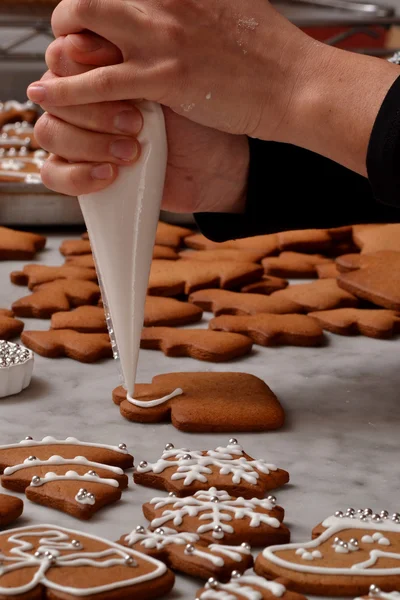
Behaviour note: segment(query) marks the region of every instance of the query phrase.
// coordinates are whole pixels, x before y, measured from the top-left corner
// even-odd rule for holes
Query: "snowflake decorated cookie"
[[[207,580],[211,577],[215,577],[222,581],[228,581],[233,573],[242,573],[254,565],[250,547],[246,542],[236,546],[228,546],[214,543],[208,544],[202,541],[197,533],[179,532],[168,527],[157,528],[154,532],[139,525],[130,534],[122,536],[119,543],[159,559],[167,564],[171,569],[199,578]]]
[[[233,573],[230,581],[226,583],[222,583],[214,578],[210,578],[204,588],[200,589],[196,595],[196,600],[274,600],[278,598],[285,600],[305,600],[305,597],[297,593],[287,590],[282,581],[268,581],[262,577],[252,574],[240,575],[240,573]]]
[[[262,459],[255,460],[247,454],[235,438],[231,438],[226,446],[218,447],[213,450],[193,450],[186,448],[176,448],[170,442],[166,445],[160,459],[153,463],[141,461],[135,470],[134,479],[135,483],[172,492],[181,497],[191,495],[201,490],[208,490],[211,486],[221,489],[234,496],[253,497],[263,498],[267,490],[278,488],[289,481],[289,473]]]
[[[67,600],[82,598],[89,600],[111,598],[118,600],[137,598],[144,600],[157,598],[165,595],[173,588],[174,576],[164,564],[153,558],[93,535],[51,525],[36,525],[13,529],[0,533],[0,554],[2,566],[0,572],[0,598],[49,599],[61,598]]]
[[[178,499],[172,492],[167,496],[154,498],[143,506],[143,513],[150,522],[151,529],[167,527],[173,527],[179,532],[185,531],[198,534],[203,541],[210,543],[220,543],[232,545],[237,545],[246,542],[256,546],[271,544],[287,543],[290,538],[290,533],[286,526],[282,524],[284,516],[284,511],[282,507],[276,505],[276,499],[271,496],[265,499],[236,497],[231,496],[225,491],[218,490],[214,486],[208,490],[196,492],[193,496]]]
[[[292,589],[311,594],[329,596],[350,596],[368,594],[371,584],[386,592],[400,588],[400,513],[391,514],[384,510],[376,514],[370,509],[360,509],[356,511],[350,507],[345,513],[339,511],[326,519],[313,530],[313,538],[311,542],[289,544],[281,546],[268,547],[257,557],[255,570],[260,575],[272,578],[283,577],[288,580],[288,586]]]

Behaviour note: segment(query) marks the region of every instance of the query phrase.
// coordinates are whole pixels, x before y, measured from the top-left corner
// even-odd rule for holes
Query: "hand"
[[[48,104],[43,105],[47,113],[39,119],[34,132],[40,144],[53,154],[42,170],[44,184],[55,191],[71,195],[79,195],[105,188],[114,180],[117,173],[117,166],[121,161],[112,156],[109,150],[115,139],[121,138],[121,129],[132,136],[141,129],[142,123],[139,111],[129,102],[110,102],[72,107],[55,107]],[[249,158],[248,144],[245,136],[234,136],[204,127],[174,113],[168,109],[164,109],[169,147],[167,172],[163,203],[163,209],[179,212],[213,211],[230,212],[239,212],[244,208],[244,204]],[[55,80],[59,77],[85,72],[101,64],[111,64],[120,60],[119,49],[91,33],[60,38],[51,44],[45,57],[52,72],[45,75],[43,81]],[[93,167],[105,178],[100,180],[93,177]]]
[[[29,96],[33,101],[58,107],[107,101],[141,98],[156,101],[200,124],[227,132],[281,141],[287,126],[296,126],[296,121],[290,122],[289,111],[298,96],[302,81],[303,63],[310,52],[318,53],[322,45],[318,45],[281,15],[265,0],[147,0],[63,0],[55,9],[52,21],[55,37],[91,30],[114,44],[121,52],[121,62],[60,79],[35,83],[29,89]]]

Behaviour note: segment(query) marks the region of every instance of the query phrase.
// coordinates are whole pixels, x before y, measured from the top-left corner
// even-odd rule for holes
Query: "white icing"
[[[89,495],[81,496],[78,492],[75,497],[75,499],[78,503],[88,505],[94,505],[95,503],[95,499],[94,495],[90,496]]]
[[[391,544],[390,540],[383,535],[383,534],[379,532],[375,532],[372,536],[368,535],[363,536],[361,539],[362,542],[370,544],[377,543],[381,545],[390,546]]]
[[[132,546],[138,542],[146,548],[155,548],[159,550],[171,544],[180,545],[185,545],[189,543],[194,543],[199,540],[199,536],[194,533],[185,532],[179,533],[175,530],[167,527],[163,527],[164,534],[163,535],[151,530],[145,529],[143,533],[140,533],[134,530],[123,539],[130,546]]]
[[[33,125],[25,121],[21,122],[10,123],[3,125],[2,130],[2,131],[6,132],[11,131],[15,131],[16,133],[27,134],[25,133],[33,134],[34,130],[34,129]]]
[[[162,404],[175,397],[183,394],[183,390],[180,388],[178,388],[169,394],[161,398],[147,401],[143,401],[135,399],[128,393],[127,396],[127,401],[136,406],[143,408],[149,408],[158,406]]]
[[[92,469],[99,468],[110,471],[116,474],[122,475],[125,472],[120,468],[107,465],[89,460],[82,456],[77,456],[74,458],[68,459],[55,455],[46,460],[34,459],[36,460],[25,459],[23,463],[7,467],[4,471],[4,475],[11,475],[16,472],[31,467],[53,465],[71,465],[75,464],[89,467]]]
[[[0,136],[0,147],[3,146],[12,146],[17,147],[21,146],[25,147],[29,145],[30,143],[30,138],[22,138],[11,136],[5,135],[7,136]]]
[[[257,512],[258,507],[271,511],[275,506],[270,500],[253,498],[249,500],[240,497],[234,499],[224,491],[220,491],[215,488],[211,488],[207,491],[200,491],[191,496],[180,498],[173,497],[153,498],[150,503],[154,505],[156,510],[165,507],[172,507],[163,511],[162,515],[152,520],[151,526],[156,528],[170,522],[175,526],[181,525],[185,516],[195,517],[199,515],[199,521],[208,521],[208,523],[201,525],[197,528],[197,533],[201,535],[210,531],[215,539],[223,539],[225,535],[234,533],[234,527],[228,522],[235,520],[248,519],[250,527],[259,527],[262,523],[274,528],[280,528],[280,521],[266,513]],[[218,498],[218,502],[210,501],[213,497]],[[216,527],[221,529],[215,532]]]
[[[114,487],[119,487],[119,483],[117,480],[113,479],[102,478],[98,476],[91,475],[87,473],[83,475],[80,475],[74,471],[70,470],[63,474],[57,474],[53,472],[48,472],[36,482],[32,481],[30,485],[33,487],[39,487],[47,483],[57,481],[77,481],[98,483],[108,485]]]
[[[369,597],[374,598],[378,598],[384,600],[400,600],[400,593],[396,591],[388,593],[387,593],[380,591],[378,592],[370,592]],[[358,598],[354,600],[363,600],[359,598]]]
[[[9,530],[8,542],[15,545],[10,552],[13,556],[6,556],[0,553],[0,559],[2,563],[0,573],[0,595],[9,596],[16,596],[27,593],[32,590],[39,584],[66,594],[70,594],[78,597],[101,593],[124,588],[156,579],[165,573],[167,569],[165,565],[154,558],[141,554],[99,537],[85,533],[85,537],[108,544],[109,548],[98,552],[85,552],[83,547],[76,549],[72,544],[72,539],[78,539],[83,533],[50,525],[40,525]],[[56,583],[46,577],[46,573],[54,566],[67,566],[71,567],[88,566],[99,568],[109,568],[115,566],[123,566],[127,555],[131,556],[134,562],[128,567],[132,569],[132,578],[97,586],[77,588]],[[27,567],[38,567],[32,578],[25,584],[14,587],[1,587],[1,577],[10,572]],[[52,562],[46,556],[36,557],[30,553],[35,547],[23,537],[40,537],[39,551],[43,553],[49,550],[54,558]],[[135,559],[149,563],[154,566],[153,570],[145,574],[136,576],[134,567],[137,563]],[[61,555],[60,550],[71,550],[71,554]]]
[[[216,589],[210,588],[205,590],[200,596],[200,600],[236,600],[238,594],[248,600],[262,600],[263,596],[259,591],[249,586],[256,586],[269,592],[276,597],[281,597],[285,594],[286,590],[285,586],[276,582],[268,581],[262,577],[254,575],[244,575],[236,580],[232,580],[226,584],[219,583]]]
[[[81,441],[74,437],[68,437],[63,440],[55,438],[51,436],[47,436],[40,440],[25,439],[18,443],[0,445],[0,449],[6,449],[17,448],[21,446],[25,446],[29,447],[45,445],[73,445],[87,447],[101,448],[106,449],[124,454],[128,454],[128,450],[115,446]]]
[[[336,536],[340,532],[351,529],[368,530],[366,531],[377,530],[381,532],[390,532],[400,535],[400,525],[389,519],[380,522],[364,521],[345,517],[341,518],[331,516],[321,523],[326,529],[318,538],[306,543],[295,543],[272,546],[265,548],[262,555],[268,561],[281,567],[291,570],[306,573],[315,573],[327,575],[358,575],[372,577],[388,575],[400,575],[400,554],[393,553],[377,549],[371,549],[368,560],[345,567],[316,566],[307,564],[300,564],[286,560],[276,555],[277,552],[292,550],[297,554],[297,550],[302,548],[311,552],[325,542]],[[388,558],[392,560],[399,560],[399,566],[388,568],[372,568],[380,558]]]
[[[320,551],[315,550],[315,551],[310,552],[306,551],[306,549],[302,547],[296,551],[296,555],[297,555],[301,556],[303,560],[313,561],[315,558],[319,559],[323,557],[323,556]]]
[[[223,567],[225,563],[224,559],[222,557],[216,556],[213,554],[200,549],[196,547],[193,547],[189,553],[186,548],[184,552],[184,553],[189,556],[193,555],[203,559],[207,560],[213,564],[218,567]]]
[[[176,467],[175,471],[171,476],[171,480],[183,480],[183,485],[188,486],[197,481],[208,483],[208,476],[213,473],[212,467],[216,467],[220,475],[225,476],[231,474],[232,483],[238,484],[244,481],[252,485],[256,485],[261,473],[268,474],[272,471],[276,471],[277,467],[262,460],[248,460],[244,455],[243,448],[238,444],[232,444],[225,448],[221,447],[209,451],[204,455],[202,451],[183,448],[177,449],[165,450],[159,460],[154,463],[148,463],[144,466],[138,465],[136,470],[141,473],[150,472],[158,474],[169,468]],[[182,460],[184,456],[189,454],[192,458],[188,460]]]
[[[36,173],[30,173],[18,171],[4,170],[0,170],[0,177],[6,177],[18,180],[22,180],[28,183],[34,183],[41,184],[41,178],[40,174]]]
[[[22,112],[28,110],[35,110],[35,105],[30,101],[29,100],[23,103],[14,100],[10,100],[3,103],[0,103],[0,112],[7,112],[11,110],[21,111]]]
[[[210,544],[208,547],[212,552],[221,554],[226,556],[232,560],[236,562],[242,562],[243,558],[243,554],[249,556],[251,553],[250,549],[243,546],[226,546],[218,544]]]
[[[119,167],[119,174],[115,182],[105,190],[88,195],[79,198],[91,242],[107,317],[115,357],[119,357],[125,386],[130,397],[133,395],[144,315],[144,310],[156,231],[163,192],[167,159],[167,143],[163,113],[159,104],[143,101],[138,106],[143,115],[144,125],[138,139],[141,146],[140,160],[133,166]]]

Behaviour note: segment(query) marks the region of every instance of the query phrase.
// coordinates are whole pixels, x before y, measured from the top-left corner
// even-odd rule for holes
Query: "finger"
[[[58,193],[74,196],[91,193],[101,190],[107,187],[116,179],[118,172],[118,166],[108,163],[79,163],[71,164],[57,156],[51,155],[42,168],[41,173],[42,180],[45,186]]]
[[[124,136],[117,136],[101,133],[91,132],[81,129],[45,113],[38,121],[35,126],[35,138],[42,148],[67,160],[74,162],[110,162],[118,164],[125,164],[135,162],[140,155],[139,144],[135,138]]]

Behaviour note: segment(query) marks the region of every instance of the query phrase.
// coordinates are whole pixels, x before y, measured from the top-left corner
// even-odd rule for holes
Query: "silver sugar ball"
[[[144,460],[139,463],[139,468],[146,468],[148,466],[148,462]]]
[[[336,536],[334,539],[334,544],[339,544],[340,540],[341,541],[339,537]]]
[[[71,542],[72,547],[77,549],[81,548],[81,544],[79,540],[77,540],[73,539]]]
[[[373,584],[372,584],[369,589],[370,596],[371,595],[380,595],[381,593],[381,589],[377,586]]]
[[[28,457],[28,461],[33,461],[37,460],[36,456],[31,455],[31,456]]]
[[[49,551],[45,551],[44,555],[46,555],[44,556],[50,559],[53,558],[53,554]]]
[[[270,494],[267,498],[267,499],[271,504],[276,505],[277,500],[275,496],[271,495]]]
[[[124,443],[120,443],[118,446],[119,449],[121,450],[125,450],[127,449],[127,445]]]
[[[213,496],[211,497],[210,498],[210,502],[217,503],[219,502],[219,500],[218,496]]]
[[[88,493],[87,496],[89,499],[94,501],[95,499],[95,495],[92,493]]]
[[[344,548],[348,548],[348,546],[347,542],[346,542],[342,540],[340,540],[338,544],[340,546]]]
[[[392,520],[395,521],[400,521],[400,513],[397,512],[392,515]]]
[[[174,445],[171,443],[167,443],[165,446],[165,451],[169,451],[174,449]]]
[[[30,436],[26,436],[25,439],[27,441],[33,440],[34,439]]]
[[[192,456],[189,454],[184,454],[180,460],[192,460]]]
[[[246,550],[250,551],[251,549],[251,547],[249,543],[243,542],[242,544],[241,542],[241,547],[245,549]]]
[[[364,522],[368,520],[368,516],[364,514],[363,513],[360,517],[360,521]]]
[[[41,479],[39,476],[35,475],[32,477],[31,484],[34,485],[38,485],[40,483]]]
[[[93,470],[89,470],[87,474],[93,477],[97,477],[99,475]]]
[[[142,525],[138,525],[135,529],[135,532],[140,534],[144,534],[145,533],[145,529]]]
[[[219,585],[217,580],[214,577],[210,577],[207,582],[206,586],[207,588],[216,589],[218,586]]]
[[[237,570],[233,570],[235,571],[232,571],[231,576],[232,579],[239,579],[242,575],[243,574],[239,571]]]
[[[221,526],[215,526],[213,530],[216,533],[222,533],[222,531],[223,531]]]
[[[238,444],[238,440],[235,438],[230,438],[229,441],[229,445],[236,445]]]
[[[124,564],[128,566],[130,566],[134,564],[134,558],[130,555],[125,555],[124,560]]]
[[[359,543],[357,539],[355,538],[351,538],[349,541],[349,542],[352,546],[357,547],[359,546]]]
[[[373,513],[372,509],[368,508],[366,508],[363,510],[363,514],[369,516],[371,516]]]
[[[349,509],[348,507],[346,513],[349,514],[355,514],[355,509],[350,507]]]
[[[176,493],[172,492],[169,492],[168,496],[171,497],[175,498],[176,497]]]
[[[87,489],[83,488],[81,488],[78,493],[83,496],[86,496],[88,492],[87,493]]]
[[[342,518],[343,516],[343,512],[341,511],[336,511],[334,515],[334,516],[338,518]]]
[[[382,510],[380,513],[380,517],[383,519],[387,519],[389,516],[389,512],[386,510]]]
[[[155,532],[156,534],[160,535],[164,535],[164,533],[165,533],[163,528],[160,527],[156,529]]]
[[[379,514],[376,514],[376,513],[371,516],[371,520],[378,523],[382,521],[382,519]]]
[[[37,550],[34,554],[34,557],[37,558],[41,558],[42,556],[42,552],[38,551]]]
[[[195,550],[195,549],[194,545],[190,544],[187,544],[185,550],[186,553],[189,554],[193,554]]]

